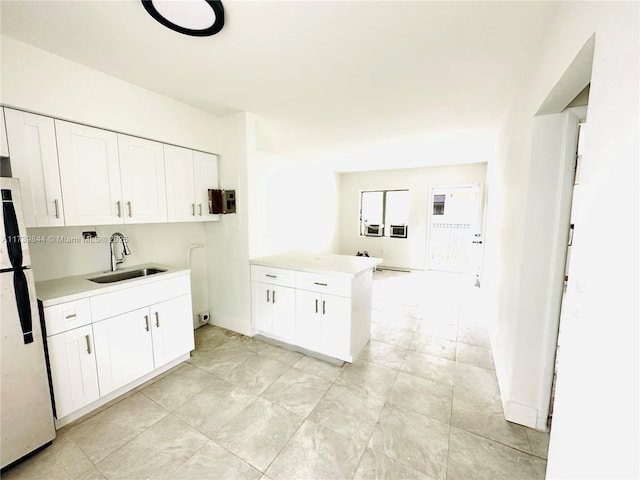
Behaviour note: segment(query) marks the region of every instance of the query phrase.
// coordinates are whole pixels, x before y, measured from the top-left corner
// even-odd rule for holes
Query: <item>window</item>
[[[365,236],[382,236],[400,238],[406,238],[407,236],[409,209],[409,190],[384,190],[382,191],[367,191],[361,192],[360,225],[360,235]]]

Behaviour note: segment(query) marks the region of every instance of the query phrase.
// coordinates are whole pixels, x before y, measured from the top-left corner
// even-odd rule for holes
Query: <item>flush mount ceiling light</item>
[[[183,34],[195,36],[210,36],[219,32],[224,27],[224,9],[220,0],[142,0],[142,4],[146,10],[153,18],[166,27]]]

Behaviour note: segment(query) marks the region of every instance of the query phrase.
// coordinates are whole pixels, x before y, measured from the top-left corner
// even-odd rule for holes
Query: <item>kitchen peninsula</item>
[[[290,252],[271,256],[251,259],[252,327],[256,333],[284,343],[290,346],[348,362],[353,362],[370,337],[372,273],[376,266],[383,262],[377,258],[305,252]]]

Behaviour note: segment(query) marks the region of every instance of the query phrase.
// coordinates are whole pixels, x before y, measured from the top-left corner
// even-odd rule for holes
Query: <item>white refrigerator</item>
[[[21,203],[21,196],[18,179],[2,177],[0,181],[2,201],[2,222],[3,229],[0,247],[0,334],[1,338],[0,365],[0,457],[2,470],[25,456],[50,444],[55,435],[50,389],[45,358],[43,338],[30,259]]]

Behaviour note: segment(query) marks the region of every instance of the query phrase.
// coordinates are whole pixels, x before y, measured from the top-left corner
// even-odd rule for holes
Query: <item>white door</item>
[[[209,213],[209,202],[208,189],[218,189],[218,160],[216,155],[197,151],[193,151],[194,167],[194,184],[196,205],[197,221],[215,221],[219,220],[219,215]]]
[[[93,324],[96,359],[100,391],[103,396],[141,377],[154,369],[151,329],[151,319],[149,313],[149,308],[145,307],[131,312],[113,317]]]
[[[322,326],[322,352],[334,357],[343,359],[350,357],[351,319],[351,298],[323,294],[321,302]]]
[[[64,226],[64,213],[62,198],[54,122],[53,118],[28,113],[11,109],[5,109],[7,134],[11,145],[11,160],[12,176],[20,179],[25,223],[27,227]]]
[[[291,342],[295,341],[295,289],[286,287],[273,287],[271,300],[272,304],[273,334],[285,341]]]
[[[427,251],[427,269],[434,270],[456,272],[468,272],[476,267],[474,260],[477,256],[474,246],[482,245],[473,243],[477,238],[473,235],[477,234],[479,197],[479,187],[475,185],[458,187],[432,188],[430,197],[429,228]]]
[[[67,225],[106,225],[123,223],[123,209],[118,154],[117,135],[112,132],[82,125],[55,120],[61,182],[65,205],[65,217]]]
[[[322,332],[321,293],[301,290],[296,290],[295,296],[296,322],[296,344],[313,351],[322,351],[322,340],[321,336]]]
[[[152,328],[154,365],[156,369],[194,349],[194,342],[191,295],[185,295],[150,306]]]
[[[273,285],[257,282],[252,282],[252,298],[253,306],[252,310],[253,320],[253,328],[262,332],[268,333],[272,333],[273,329],[273,310],[271,302],[271,297],[273,289]]]
[[[164,145],[165,168],[167,196],[167,213],[169,222],[187,222],[196,220],[196,207],[194,179],[194,172],[193,151],[189,149],[167,145]]]
[[[161,143],[135,137],[118,134],[118,142],[122,189],[122,199],[124,203],[124,223],[161,223],[167,221],[164,151]]]
[[[91,403],[100,397],[98,383],[92,325],[88,325],[51,336],[47,338],[53,392],[57,419],[61,418]]]

